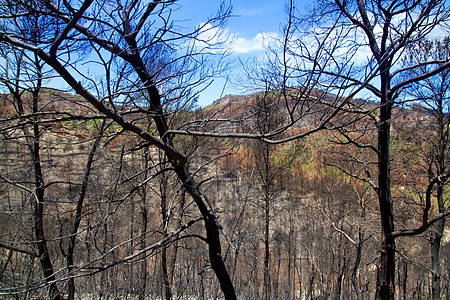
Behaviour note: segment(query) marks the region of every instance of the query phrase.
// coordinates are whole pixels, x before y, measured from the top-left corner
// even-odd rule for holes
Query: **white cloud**
[[[279,38],[279,34],[274,32],[264,33],[266,32],[261,32],[251,39],[247,39],[242,37],[236,36],[232,43],[231,51],[236,54],[244,54],[252,52],[262,51],[266,50],[268,46],[272,44],[275,40]]]
[[[195,41],[195,45],[197,49],[210,49],[208,50],[214,49],[219,50],[225,48],[227,48],[232,40],[232,37],[228,29],[224,29],[217,27],[212,26],[209,22],[208,24],[202,24],[199,26],[200,30],[198,35]]]
[[[246,54],[254,52],[265,51],[269,45],[270,45],[281,36],[275,32],[263,32],[257,33],[254,37],[249,39],[241,36],[237,33],[233,33],[227,28],[222,28],[214,27],[209,24],[203,24],[200,26],[202,29],[196,42],[196,47],[203,49],[210,49],[215,48],[226,49],[235,54]]]

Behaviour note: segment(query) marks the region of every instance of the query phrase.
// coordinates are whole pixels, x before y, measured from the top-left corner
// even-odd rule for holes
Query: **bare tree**
[[[205,241],[209,249],[209,259],[226,299],[236,299],[235,292],[221,255],[220,234],[221,227],[203,196],[198,184],[192,177],[186,165],[187,157],[175,148],[173,137],[168,131],[170,111],[165,109],[184,107],[183,99],[192,100],[192,96],[188,92],[190,88],[207,82],[210,74],[197,72],[200,65],[205,63],[205,53],[210,51],[215,36],[205,39],[200,35],[208,30],[210,25],[219,26],[229,13],[229,9],[223,3],[218,14],[206,23],[190,32],[177,32],[176,25],[171,18],[175,1],[153,1],[146,4],[139,1],[124,3],[85,1],[78,3],[65,2],[62,6],[51,1],[44,2],[19,2],[8,3],[2,13],[3,25],[11,18],[18,24],[25,17],[31,14],[36,15],[38,19],[45,19],[63,29],[57,32],[54,38],[47,40],[36,39],[39,43],[33,43],[13,26],[4,26],[0,38],[1,42],[25,50],[39,58],[55,71],[77,93],[108,118],[114,121],[126,131],[132,132],[148,143],[157,147],[165,152],[183,186],[193,199],[203,217],[206,234]],[[74,55],[66,55],[81,48],[93,51],[99,60],[108,61],[123,61],[118,66],[128,70],[127,77],[123,79],[124,90],[113,99],[99,99],[90,92],[89,79],[80,72],[76,74]],[[131,121],[134,113],[146,113],[152,117],[159,137],[155,136],[135,122]],[[119,111],[118,102],[127,101],[124,111]],[[53,271],[45,267],[49,273],[45,276],[53,283]],[[160,85],[166,93],[163,100],[159,89]],[[138,93],[143,96],[140,103],[135,100]],[[182,81],[189,82],[180,88],[176,86]],[[183,55],[176,52],[182,49],[187,49]],[[83,58],[80,51],[76,59]],[[113,14],[102,14],[109,10]]]
[[[32,197],[31,201],[32,203],[34,216],[33,223],[35,239],[35,245],[44,277],[45,280],[48,285],[48,291],[50,299],[63,299],[56,284],[56,278],[54,274],[54,263],[49,250],[46,232],[44,226],[44,209],[46,205],[45,196],[46,190],[50,183],[45,182],[42,162],[41,147],[41,140],[45,130],[41,126],[39,122],[39,116],[42,107],[41,94],[42,83],[44,79],[43,70],[43,62],[36,56],[29,57],[23,52],[19,51],[11,53],[4,53],[3,58],[14,58],[7,61],[7,69],[10,67],[14,68],[13,75],[9,73],[5,73],[2,82],[10,93],[12,97],[12,102],[16,111],[20,123],[24,122],[16,128],[21,129],[32,165],[32,177],[33,185],[27,188],[27,184],[23,186],[19,184],[24,190],[31,193]],[[28,19],[26,23],[36,29],[38,25],[36,19]],[[22,77],[28,77],[26,81],[28,86],[25,90],[20,80]],[[21,138],[13,132],[9,131],[10,137],[16,139]],[[26,126],[25,122],[31,120],[31,126]],[[39,30],[34,30],[35,34],[39,33]],[[32,34],[29,38],[33,39]],[[8,182],[10,180],[4,177]]]
[[[0,43],[34,58],[45,68],[53,69],[95,112],[94,118],[108,119],[118,127],[110,141],[131,134],[139,139],[138,149],[154,147],[163,153],[164,171],[177,175],[182,193],[187,192],[195,204],[203,222],[205,236],[196,233],[191,235],[207,244],[209,263],[217,278],[226,299],[236,299],[236,293],[222,254],[220,233],[223,229],[214,213],[213,208],[190,170],[190,151],[180,141],[180,135],[226,138],[244,138],[266,143],[263,147],[293,141],[323,130],[339,129],[341,143],[372,151],[376,161],[377,179],[369,177],[362,179],[372,186],[378,198],[381,223],[381,250],[377,292],[379,299],[394,298],[395,254],[396,237],[420,234],[450,213],[447,209],[433,218],[429,218],[431,196],[435,185],[445,184],[450,174],[444,173],[428,182],[422,223],[417,229],[395,231],[391,181],[391,122],[392,112],[405,86],[431,77],[450,67],[447,59],[438,59],[403,68],[398,67],[397,62],[405,47],[426,35],[439,26],[447,24],[448,11],[440,1],[416,2],[321,2],[311,17],[297,19],[294,1],[290,1],[288,8],[288,21],[278,46],[271,48],[271,59],[263,66],[264,78],[261,82],[249,72],[256,82],[263,83],[263,89],[280,95],[274,105],[286,116],[281,122],[266,128],[254,119],[274,117],[272,111],[245,111],[236,119],[227,114],[226,109],[213,107],[207,116],[195,119],[187,118],[181,123],[177,120],[190,113],[196,95],[222,68],[220,57],[223,44],[220,27],[230,14],[230,7],[223,2],[217,14],[189,32],[171,18],[177,14],[178,1],[62,1],[5,1],[1,11]],[[112,183],[100,198],[108,198],[99,203],[101,219],[86,227],[93,236],[103,234],[102,245],[94,243],[99,256],[84,266],[84,270],[93,268],[105,278],[121,262],[134,262],[147,259],[159,248],[164,258],[169,243],[180,237],[180,233],[198,221],[194,216],[184,227],[179,224],[170,234],[164,226],[162,237],[148,245],[146,210],[142,209],[139,251],[128,250],[128,256],[118,256],[122,245],[133,243],[133,233],[128,241],[119,242],[108,232],[113,226],[114,212],[141,188],[141,205],[146,206],[145,185],[161,172],[131,177],[141,179],[127,192],[120,188],[124,174],[123,170],[126,151],[122,150]],[[264,280],[266,298],[269,293],[269,267],[270,191],[273,173],[262,170],[266,203]],[[376,126],[376,143],[363,145],[360,140],[349,132],[349,125],[367,118]],[[29,37],[22,22],[32,16],[41,24],[50,24],[53,29],[49,35]],[[377,103],[374,109],[355,104],[353,98],[365,90]],[[314,295],[313,288],[319,273],[326,274],[311,256],[310,297]],[[47,282],[54,297],[61,297],[56,287],[55,271],[48,268]],[[167,259],[163,259],[162,272],[166,286],[166,298],[171,296]],[[168,216],[166,191],[161,191],[161,214],[164,224]],[[207,279],[204,271],[187,263],[186,273],[199,273],[201,287]],[[416,76],[400,76],[425,65],[432,68]],[[338,261],[341,279],[348,261]],[[208,64],[209,54],[215,54],[216,67]],[[90,66],[95,76],[82,71],[84,66]],[[186,203],[180,202],[180,220]],[[358,252],[363,245],[354,242]],[[341,295],[340,282],[335,293]],[[74,238],[76,223],[70,239]],[[97,70],[98,62],[104,67]],[[93,234],[90,226],[97,228]],[[268,150],[264,157],[271,156]],[[92,118],[85,115],[80,119]],[[144,170],[151,168],[144,164]]]
[[[372,149],[377,157],[377,181],[375,190],[378,197],[382,235],[380,249],[380,265],[378,279],[377,294],[379,299],[393,299],[395,291],[394,283],[395,271],[395,238],[407,234],[418,234],[422,231],[394,231],[394,215],[391,186],[391,122],[392,112],[404,87],[412,83],[426,79],[448,68],[450,64],[447,59],[428,61],[428,65],[434,67],[425,73],[396,81],[401,75],[419,66],[415,65],[405,68],[399,68],[397,63],[399,57],[407,46],[448,22],[448,9],[440,1],[414,2],[410,1],[402,2],[392,1],[384,3],[355,1],[349,2],[336,0],[318,4],[310,19],[305,22],[299,22],[299,27],[305,24],[308,32],[314,31],[317,35],[316,52],[311,52],[306,48],[301,52],[305,58],[310,60],[316,72],[330,75],[327,85],[351,94],[352,90],[364,89],[378,104],[378,114],[376,118],[377,141],[375,146],[362,144],[351,138],[348,142],[362,148]],[[332,53],[328,65],[318,61],[313,53],[327,50],[322,45],[324,40],[328,40],[330,47],[340,47],[342,51]],[[433,221],[428,219],[428,212],[425,208],[422,229],[429,227]]]
[[[422,82],[410,84],[407,90],[406,103],[410,103],[413,110],[415,109],[430,116],[430,120],[425,120],[424,128],[426,136],[419,140],[414,139],[422,151],[422,159],[425,163],[424,168],[427,171],[430,183],[437,177],[446,175],[448,164],[449,119],[446,115],[449,105],[449,72],[448,69],[438,74],[428,78]],[[422,64],[420,68],[414,69],[408,75],[412,77],[419,76],[430,71],[430,67],[423,64],[430,60],[439,60],[444,61],[448,59],[449,55],[449,42],[447,38],[442,40],[421,40],[414,44],[410,45],[404,59],[404,66],[409,66]],[[432,289],[433,299],[441,299],[441,273],[440,250],[445,224],[445,217],[435,223],[431,228],[430,248],[432,279]],[[436,199],[439,215],[445,212],[445,201],[443,197],[444,189],[444,182],[439,182],[436,187],[434,198]],[[422,105],[422,109],[416,105]]]
[[[259,186],[256,186],[261,199],[258,203],[263,212],[264,218],[264,235],[263,239],[264,249],[263,259],[264,263],[263,268],[263,299],[270,299],[273,291],[271,291],[271,267],[270,265],[273,240],[272,234],[271,224],[273,220],[274,208],[279,197],[279,189],[276,185],[277,178],[278,180],[284,167],[289,164],[289,159],[278,166],[274,160],[274,156],[277,149],[272,145],[259,141],[254,141],[250,145],[256,172]],[[276,129],[282,122],[282,117],[279,112],[277,98],[269,94],[264,94],[256,98],[255,111],[255,127],[263,134]]]

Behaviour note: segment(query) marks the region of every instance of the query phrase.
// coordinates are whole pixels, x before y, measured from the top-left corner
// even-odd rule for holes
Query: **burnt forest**
[[[232,299],[450,299],[450,231],[447,219],[450,215],[450,97],[450,40],[448,36],[450,9],[444,1],[316,1],[303,10],[294,0],[281,3],[285,12],[277,34],[265,45],[264,56],[237,58],[237,44],[226,25],[236,17],[231,1],[214,1],[214,14],[204,16],[199,26],[191,26],[185,15],[185,1],[93,0],[0,1],[0,299],[159,299]],[[202,92],[221,84],[222,95],[200,104]]]

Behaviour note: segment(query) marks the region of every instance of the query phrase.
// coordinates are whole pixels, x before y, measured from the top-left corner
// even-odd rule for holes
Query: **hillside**
[[[181,299],[197,298],[218,293],[219,288],[209,260],[205,231],[193,200],[186,192],[186,183],[179,182],[167,156],[155,147],[150,147],[134,135],[109,121],[105,121],[78,96],[45,89],[39,100],[39,112],[33,112],[27,95],[24,103],[25,111],[20,112],[11,95],[1,95],[1,150],[0,194],[3,200],[0,209],[0,253],[2,268],[0,291],[7,298],[28,294],[35,298],[46,294],[37,256],[39,244],[35,240],[36,216],[42,206],[41,218],[58,288],[65,292],[69,277],[75,280],[77,297],[130,299],[144,294],[147,299],[161,298],[168,286],[173,295]],[[377,249],[381,232],[376,191],[376,153],[368,147],[354,147],[354,144],[375,144],[374,104],[356,100],[346,107],[348,112],[332,120],[342,131],[324,130],[302,139],[275,145],[266,144],[256,139],[229,139],[181,135],[174,138],[174,146],[189,157],[188,168],[200,184],[204,199],[222,227],[222,250],[225,263],[241,298],[256,299],[261,294],[265,275],[273,298],[327,298],[332,296],[353,299],[355,286],[363,287],[364,297],[372,297],[375,290],[378,261]],[[287,107],[295,107],[294,97],[278,106],[271,94],[267,103],[260,94],[243,96],[228,96],[199,111],[168,111],[170,126],[225,132],[271,132],[292,116],[299,119],[279,135],[287,136],[314,126],[326,115],[320,108],[329,107],[340,101],[334,95],[322,95],[320,104],[315,97],[305,110],[286,115]],[[427,110],[416,106],[412,109],[395,108],[393,118],[392,184],[397,228],[410,228],[419,225],[424,194],[428,182],[425,156],[426,138],[433,135],[433,121]],[[398,278],[416,298],[424,297],[428,287],[429,243],[425,238],[406,238],[398,242],[397,249],[402,255],[397,262]],[[124,117],[154,133],[155,125],[141,107],[124,106]],[[450,247],[447,230],[442,245],[442,257],[448,257]],[[449,286],[449,271],[443,269],[443,286]],[[39,202],[36,193],[42,190],[44,202]],[[365,115],[353,117],[353,113],[363,110]],[[436,216],[437,208],[434,201],[431,214]],[[42,172],[41,178],[35,177],[39,167]],[[73,250],[72,265],[67,259]],[[40,178],[43,185],[35,185]]]

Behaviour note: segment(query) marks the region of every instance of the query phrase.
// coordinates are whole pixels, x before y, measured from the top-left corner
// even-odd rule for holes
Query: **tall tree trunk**
[[[216,217],[214,215],[207,207],[204,200],[202,198],[200,190],[197,183],[193,180],[185,166],[177,166],[175,162],[175,170],[179,178],[183,184],[186,190],[191,196],[196,204],[204,219],[204,224],[206,231],[206,238],[211,266],[218,280],[226,300],[235,300],[236,298],[235,290],[222,257],[222,253],[220,241],[219,227],[216,221]]]
[[[186,190],[193,199],[204,219],[204,223],[207,237],[207,242],[209,249],[209,257],[211,266],[217,277],[226,300],[232,300],[236,299],[235,290],[230,277],[223,260],[222,255],[219,229],[216,218],[206,205],[206,201],[202,198],[202,194],[198,185],[192,177],[185,165],[181,165],[176,161],[171,158],[172,164],[179,179],[182,183]],[[154,84],[148,73],[145,72],[146,69],[140,57],[136,57],[136,61],[132,62],[134,67],[142,81],[147,84],[146,88],[152,104],[155,113],[154,120],[160,136],[162,137],[164,142],[173,147],[171,136],[166,134],[168,129],[167,123],[162,110],[160,95],[158,89]],[[166,154],[171,157],[169,153]]]
[[[171,286],[170,284],[168,270],[167,265],[168,267],[167,252],[167,246],[164,245],[161,250],[161,265],[162,285],[164,297],[165,300],[171,300],[172,298]],[[167,225],[168,219],[166,205],[167,207],[166,198],[166,191],[165,191],[167,184],[167,179],[164,173],[162,179],[160,183],[161,203],[161,214],[163,226],[163,238],[167,237]]]
[[[176,264],[178,251],[178,245],[179,241],[176,237],[173,247],[173,251],[172,258],[170,266],[169,282],[170,286],[173,286],[174,282],[174,276],[176,268]],[[180,228],[182,225],[182,221],[184,213],[185,195],[185,191],[182,191],[180,197],[180,202],[179,206],[178,217],[176,223],[176,228]]]
[[[146,193],[145,192],[141,199],[140,212],[140,239],[139,246],[140,250],[146,249],[146,238],[145,234],[147,230],[148,221],[147,220],[147,210],[145,201],[146,197]],[[138,293],[139,300],[145,299],[146,292],[147,278],[147,264],[146,253],[143,253],[141,259],[142,260],[139,267],[139,275],[138,273],[140,284],[139,282]]]
[[[82,216],[82,210],[89,178],[94,157],[97,148],[101,138],[101,134],[95,141],[89,154],[87,163],[85,168],[85,172],[82,181],[81,191],[77,201],[76,212],[72,228],[70,234],[67,248],[66,257],[67,270],[69,277],[67,284],[68,284],[68,300],[75,300],[75,280],[72,273],[74,264],[74,253],[76,238],[78,231],[79,226],[81,222]]]
[[[380,266],[378,274],[377,294],[377,298],[383,300],[394,299],[395,289],[395,241],[389,236],[394,230],[394,220],[391,194],[390,171],[390,135],[392,104],[392,99],[388,97],[389,89],[390,76],[388,71],[390,66],[386,63],[380,63],[381,74],[380,78],[382,95],[380,103],[380,108],[378,130],[378,193],[379,207],[381,215],[381,225],[382,231],[380,255]]]
[[[33,163],[34,179],[33,178],[35,191],[34,196],[34,233],[36,239],[34,243],[38,250],[39,260],[43,271],[44,279],[48,285],[49,299],[63,299],[57,287],[52,261],[48,249],[43,222],[44,202],[45,187],[40,154],[40,142],[41,134],[37,117],[35,117],[32,129],[32,134],[25,125],[22,129],[24,134],[29,152]],[[42,84],[42,68],[37,55],[35,53],[34,58],[34,64],[38,76],[35,87],[32,91],[32,112],[37,115],[39,108],[39,96]],[[17,64],[17,76],[13,96],[22,122],[26,120],[22,117],[25,113],[19,83],[21,63]]]
[[[161,250],[161,262],[162,282],[164,295],[164,299],[166,300],[170,300],[172,299],[171,286],[169,280],[168,270],[167,265],[167,248],[168,247],[164,246]]]
[[[268,300],[270,299],[270,271],[269,267],[270,253],[269,235],[270,225],[270,205],[269,196],[267,191],[268,187],[266,185],[265,204],[265,216],[264,239],[264,276],[263,281],[264,284],[263,289],[263,299]]]
[[[49,299],[63,299],[56,285],[56,279],[53,266],[44,232],[43,217],[45,197],[44,196],[45,193],[43,172],[41,163],[40,152],[40,142],[41,134],[37,120],[35,120],[35,124],[33,126],[33,136],[32,141],[28,138],[28,142],[33,161],[34,173],[35,196],[34,215],[35,218],[34,223],[35,235],[36,239],[35,243],[38,249],[39,258],[45,280],[48,283]],[[38,101],[40,90],[41,80],[38,80],[37,88],[32,93],[33,108],[33,113],[38,113]],[[40,66],[37,58],[35,56],[38,73],[40,73]]]
[[[449,134],[448,129],[448,119],[445,112],[446,110],[445,106],[446,102],[446,91],[444,90],[436,96],[436,109],[437,115],[436,115],[438,130],[438,138],[436,148],[437,153],[435,153],[437,176],[441,175],[445,173],[447,168],[447,159],[448,137]],[[440,219],[431,229],[431,235],[430,243],[432,279],[432,300],[440,299],[441,293],[441,281],[440,258],[440,251],[441,241],[444,233],[445,225],[445,219]],[[445,208],[443,196],[444,190],[442,183],[440,183],[436,189],[436,197],[439,213],[445,212]],[[432,176],[432,168],[430,165],[430,180]],[[448,50],[444,51],[445,55],[448,55]]]
[[[292,220],[293,219],[291,214],[289,214],[289,224],[288,245],[288,257],[287,278],[287,286],[286,290],[288,293],[288,298],[293,300],[293,296],[295,291],[294,285],[295,287],[295,274],[292,278],[292,268],[293,262],[295,259],[295,251],[293,251],[293,237],[294,231],[293,227]]]
[[[35,243],[38,249],[39,258],[40,262],[46,282],[49,284],[49,299],[62,299],[56,284],[56,279],[46,240],[44,233],[43,218],[44,202],[44,190],[41,184],[36,190],[35,219],[35,233],[36,241]],[[35,175],[36,178],[40,176]],[[40,179],[36,179],[39,181]]]
[[[38,249],[39,258],[45,279],[49,286],[49,298],[52,299],[63,299],[62,298],[56,284],[56,279],[52,262],[50,256],[44,232],[43,218],[44,204],[44,193],[45,193],[42,169],[40,161],[39,129],[37,123],[34,127],[34,139],[35,139],[33,147],[33,160],[35,175],[35,189],[36,187],[35,196],[35,233],[36,241],[35,243]]]
[[[445,224],[445,219],[441,219],[436,223],[432,229],[432,236],[430,240],[431,256],[432,285],[432,299],[434,300],[441,299],[441,281],[440,258],[440,249],[442,237],[444,232]],[[437,196],[439,208],[439,212],[441,212],[445,209],[443,203],[444,203],[442,198],[443,194],[443,188],[440,184],[437,189]]]

